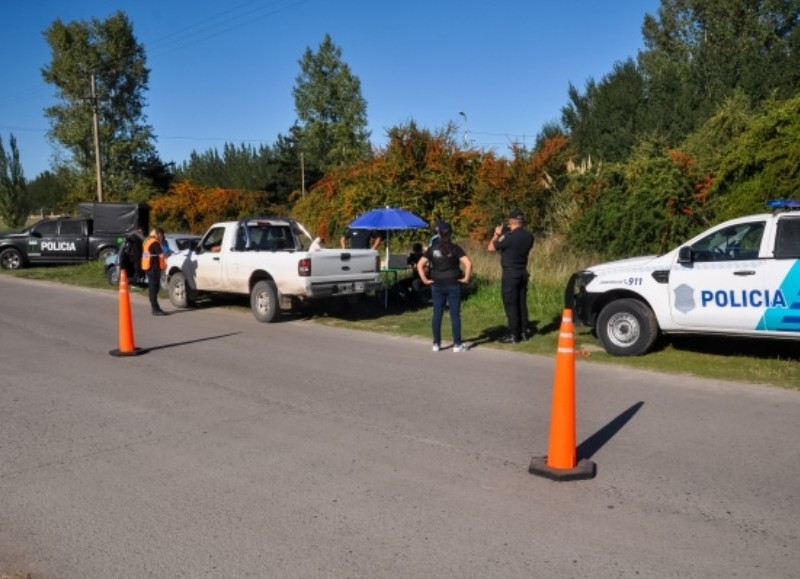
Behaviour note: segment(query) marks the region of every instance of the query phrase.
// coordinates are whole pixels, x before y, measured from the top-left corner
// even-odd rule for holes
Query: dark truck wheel
[[[169,279],[168,285],[170,302],[177,308],[186,308],[191,307],[194,303],[193,291],[187,282],[185,274],[179,272],[172,275]]]
[[[609,354],[616,356],[636,356],[644,354],[652,348],[658,336],[658,325],[652,310],[645,304],[635,299],[626,298],[612,301],[603,308],[598,318],[596,330],[598,339]]]
[[[280,313],[280,307],[278,301],[278,293],[275,284],[269,280],[263,280],[256,283],[253,288],[251,294],[251,309],[255,318],[260,322],[269,323],[276,321]]]
[[[23,263],[22,255],[16,248],[6,248],[0,252],[0,267],[10,270],[17,269],[21,267]]]

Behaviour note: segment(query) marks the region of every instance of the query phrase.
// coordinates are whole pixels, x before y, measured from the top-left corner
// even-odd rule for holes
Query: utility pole
[[[301,183],[302,197],[305,197],[305,183],[304,160],[304,153],[302,152],[300,153],[301,175]]]
[[[98,202],[103,202],[103,189],[101,169],[100,148],[99,130],[98,109],[98,105],[96,93],[96,80],[93,72],[91,75],[91,97],[93,117],[93,127],[95,158],[95,162],[97,186],[97,196]]]

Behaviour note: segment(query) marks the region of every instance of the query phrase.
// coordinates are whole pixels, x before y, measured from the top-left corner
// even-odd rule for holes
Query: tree
[[[639,62],[647,79],[649,120],[653,124],[660,123],[673,145],[711,116],[720,104],[739,88],[758,105],[772,95],[778,98],[789,98],[800,88],[800,68],[796,65],[800,58],[800,0],[662,0],[658,19],[650,15],[645,16],[643,31],[646,50],[640,53]]]
[[[293,129],[293,135],[307,167],[322,174],[335,167],[351,163],[367,157],[370,153],[369,134],[367,130],[366,103],[361,93],[360,81],[343,61],[341,48],[334,44],[327,33],[316,54],[308,47],[300,61],[301,73],[297,76],[293,94],[299,123]]]
[[[93,128],[93,113],[97,113],[102,175],[110,193],[105,200],[140,200],[153,193],[153,166],[162,165],[154,149],[152,129],[146,123],[144,94],[147,89],[149,75],[143,46],[136,41],[131,24],[123,12],[119,11],[107,19],[64,23],[58,18],[44,33],[52,52],[52,61],[42,70],[43,80],[55,86],[61,103],[47,108],[44,112],[51,122],[49,136],[62,144],[72,155],[72,162],[83,175],[81,195],[86,196],[95,178],[95,150]]]
[[[391,128],[388,132],[389,142],[385,150],[378,150],[375,155],[350,165],[334,168],[318,181],[305,198],[298,200],[293,209],[294,214],[317,234],[330,240],[338,239],[341,232],[353,218],[370,209],[387,205],[402,207],[416,213],[431,223],[439,219],[450,221],[458,235],[470,230],[468,219],[463,213],[469,201],[472,190],[471,184],[480,165],[480,154],[473,151],[461,152],[456,145],[456,127],[450,124],[442,130],[434,132],[418,128],[412,120],[407,125]],[[402,236],[392,236],[393,241],[399,241]]]
[[[24,225],[28,215],[28,204],[25,178],[19,158],[19,153],[14,135],[12,134],[9,139],[10,153],[6,152],[3,144],[2,137],[0,137],[0,216],[9,227],[16,229]]]
[[[718,219],[722,220],[753,212],[764,210],[764,203],[771,199],[796,197],[798,180],[800,180],[800,94],[785,101],[771,101],[766,104],[763,113],[751,119],[748,128],[735,138],[727,148],[720,162],[716,180],[711,192]]]
[[[195,185],[201,186],[266,192],[271,202],[283,204],[288,202],[292,193],[302,189],[300,159],[292,138],[279,135],[276,144],[271,147],[263,146],[255,147],[244,145],[237,147],[233,144],[225,143],[222,154],[216,149],[210,149],[203,153],[192,152],[188,161],[183,163],[176,172],[176,180],[189,181]]]
[[[635,145],[638,136],[647,130],[643,123],[645,117],[646,95],[644,78],[632,59],[615,64],[611,73],[607,75],[598,83],[590,79],[586,84],[585,93],[581,94],[574,86],[570,85],[568,95],[571,102],[562,109],[562,122],[570,137],[571,144],[581,157],[591,157],[598,160],[609,161],[621,161],[627,157]]]
[[[73,187],[74,174],[65,167],[60,167],[53,171],[44,171],[27,183],[28,196],[30,208],[34,212],[58,212],[64,203]]]

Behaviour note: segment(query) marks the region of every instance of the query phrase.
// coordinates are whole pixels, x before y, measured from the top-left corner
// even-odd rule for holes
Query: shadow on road
[[[579,444],[576,450],[576,455],[578,460],[585,459],[589,459],[619,432],[633,417],[645,403],[641,401],[633,405],[613,419],[613,420]]]
[[[242,332],[234,332],[215,336],[211,336],[194,340],[190,340],[146,348],[141,348],[141,354],[145,354],[153,351],[176,347],[197,343],[224,338],[240,334]]]

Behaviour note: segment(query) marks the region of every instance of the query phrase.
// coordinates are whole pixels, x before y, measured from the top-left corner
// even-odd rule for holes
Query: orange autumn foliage
[[[286,215],[289,211],[285,207],[270,205],[266,193],[262,191],[250,191],[197,186],[185,181],[174,184],[165,196],[150,200],[151,213],[150,220],[152,224],[160,226],[169,231],[202,233],[214,222],[238,219],[249,216]]]

